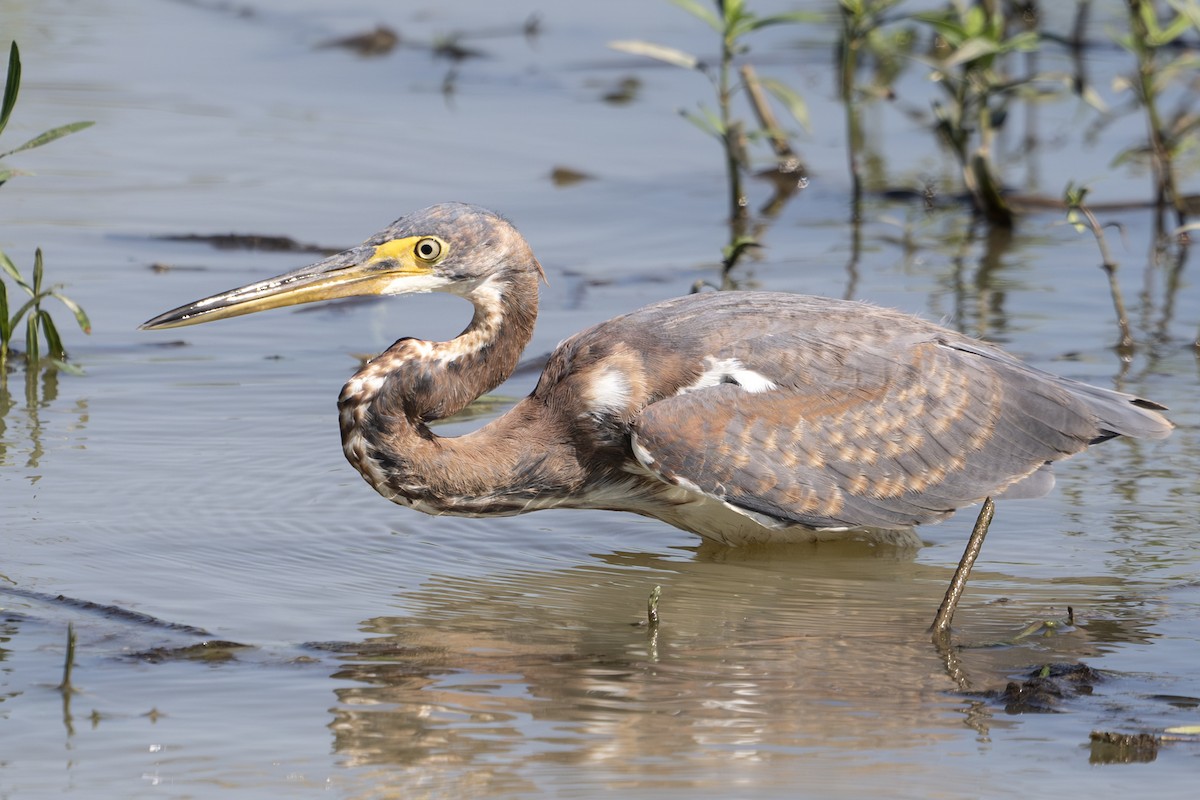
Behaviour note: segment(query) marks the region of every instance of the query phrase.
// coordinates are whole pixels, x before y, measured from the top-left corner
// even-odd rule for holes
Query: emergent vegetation
[[[39,366],[42,352],[41,341],[45,340],[47,354],[51,360],[61,365],[66,357],[66,351],[56,325],[50,313],[43,306],[43,302],[51,298],[57,299],[71,311],[79,327],[86,333],[90,333],[90,323],[84,309],[61,292],[61,286],[44,284],[43,256],[40,248],[35,252],[31,280],[26,280],[9,256],[0,250],[0,362],[0,370],[7,369],[11,342],[19,329],[25,327],[25,360],[28,368]],[[6,80],[0,114],[0,134],[6,128],[17,100],[21,81],[21,65],[18,45],[14,41],[11,47]],[[90,126],[92,122],[77,122],[51,129],[10,150],[0,153],[0,159],[46,144],[68,134]],[[17,307],[18,298],[10,298],[7,284],[9,280],[28,297]],[[0,185],[23,172],[0,165]]]

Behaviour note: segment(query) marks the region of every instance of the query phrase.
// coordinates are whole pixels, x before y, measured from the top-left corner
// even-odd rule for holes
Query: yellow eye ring
[[[444,248],[442,242],[436,238],[426,237],[421,239],[415,244],[413,252],[416,257],[422,261],[427,262],[434,262],[442,255]]]

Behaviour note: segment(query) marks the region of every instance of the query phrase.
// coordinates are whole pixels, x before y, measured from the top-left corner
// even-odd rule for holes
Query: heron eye
[[[443,246],[439,240],[432,238],[424,238],[418,241],[414,249],[415,255],[420,259],[427,262],[431,262],[435,260],[442,254]]]

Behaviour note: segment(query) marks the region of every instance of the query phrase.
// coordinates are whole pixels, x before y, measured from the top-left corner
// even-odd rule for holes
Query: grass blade
[[[40,356],[40,341],[38,331],[38,318],[37,314],[29,314],[26,320],[26,355],[27,363],[32,366],[37,364]]]
[[[57,127],[47,131],[33,138],[14,149],[0,154],[0,158],[41,146],[74,132],[84,129],[93,125],[93,121],[81,121]]]
[[[44,273],[44,268],[42,252],[40,248],[35,249],[35,255],[33,271],[33,282],[32,287],[35,298],[42,294],[42,285]]]
[[[11,326],[8,311],[7,289],[4,282],[0,280],[0,344],[7,345],[11,339]]]
[[[814,24],[823,22],[827,17],[817,12],[797,11],[762,17],[755,18],[749,27],[752,32],[766,27],[783,24]]]
[[[32,293],[30,287],[25,282],[16,266],[3,251],[0,251],[0,268],[13,280],[26,291]]]
[[[696,0],[670,0],[673,4],[702,20],[707,24],[715,31],[719,33],[723,32],[724,26],[722,22],[707,5],[702,4]]]
[[[794,119],[807,131],[811,130],[807,106],[802,96],[785,84],[777,80],[768,78],[759,80],[764,88],[787,107]]]
[[[7,76],[2,104],[0,104],[0,132],[4,129],[14,108],[19,91],[21,79],[21,65],[19,55],[19,49],[17,44],[14,40],[11,45]]]
[[[46,340],[48,355],[56,359],[63,359],[67,356],[61,338],[50,314],[44,310],[40,310],[36,313],[40,320],[40,324]]]
[[[700,63],[698,58],[678,49],[666,46],[638,40],[619,40],[609,42],[608,46],[612,49],[632,54],[650,58],[687,69],[697,69]]]
[[[49,295],[57,299],[65,305],[73,314],[80,329],[86,334],[91,334],[91,326],[89,317],[81,306],[71,299],[56,290],[50,290]]]
[[[10,317],[10,325],[13,331],[19,322],[35,305],[35,299],[29,299]]]

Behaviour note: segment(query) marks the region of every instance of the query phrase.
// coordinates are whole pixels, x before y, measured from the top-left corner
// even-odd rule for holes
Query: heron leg
[[[948,646],[952,618],[965,587],[972,568],[979,554],[994,514],[994,503],[989,496],[984,502],[967,543],[966,547],[929,631],[935,644],[941,646]]]

